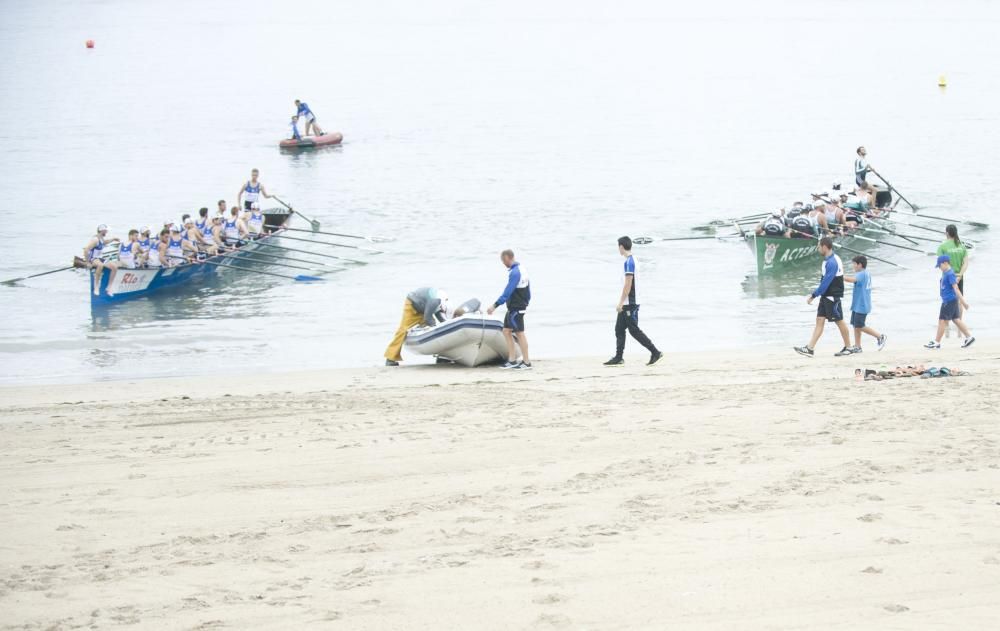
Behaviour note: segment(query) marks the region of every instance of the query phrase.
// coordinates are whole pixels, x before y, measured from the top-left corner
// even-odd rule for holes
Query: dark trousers
[[[637,341],[651,353],[658,352],[652,341],[645,335],[638,325],[638,305],[625,305],[622,311],[618,313],[616,322],[615,331],[617,344],[616,351],[616,356],[619,357],[623,355],[626,337],[626,331]]]

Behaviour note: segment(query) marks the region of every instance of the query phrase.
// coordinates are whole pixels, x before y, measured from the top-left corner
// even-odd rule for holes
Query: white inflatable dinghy
[[[408,330],[404,345],[408,351],[424,355],[432,356],[468,367],[473,367],[506,359],[506,345],[502,332],[503,320],[477,312],[464,314],[431,327],[419,325]],[[478,309],[479,301],[468,301],[476,306],[472,309]]]

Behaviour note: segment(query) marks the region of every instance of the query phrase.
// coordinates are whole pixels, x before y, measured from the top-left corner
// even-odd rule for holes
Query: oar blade
[[[310,282],[323,281],[324,279],[316,276],[304,275],[298,275],[294,277],[294,281],[301,282]]]

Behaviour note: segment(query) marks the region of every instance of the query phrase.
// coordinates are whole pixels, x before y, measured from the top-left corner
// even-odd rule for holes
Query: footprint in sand
[[[535,597],[533,600],[534,603],[539,604],[557,604],[565,601],[566,597],[562,595],[558,594],[546,594],[546,595]]]
[[[883,574],[883,568],[877,568],[873,566],[869,566],[860,572],[871,574]]]
[[[882,518],[882,514],[876,513],[870,513],[858,517],[856,520],[869,523],[877,521]]]
[[[883,605],[883,608],[887,611],[894,613],[900,613],[904,612],[909,611],[909,608],[903,605],[895,604]]]

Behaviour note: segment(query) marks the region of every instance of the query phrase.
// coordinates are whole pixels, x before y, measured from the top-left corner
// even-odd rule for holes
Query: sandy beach
[[[674,354],[650,370],[637,353],[620,369],[600,367],[601,357],[539,362],[529,374],[430,366],[233,377],[177,379],[2,389],[0,471],[0,629],[147,628],[165,629],[330,628],[357,629],[991,629],[1000,619],[1000,438],[997,423],[1000,348],[981,342],[968,350],[921,351],[918,346],[838,359],[829,339],[812,361],[781,348],[762,353]],[[919,362],[968,370],[969,377],[857,383],[852,369]]]

